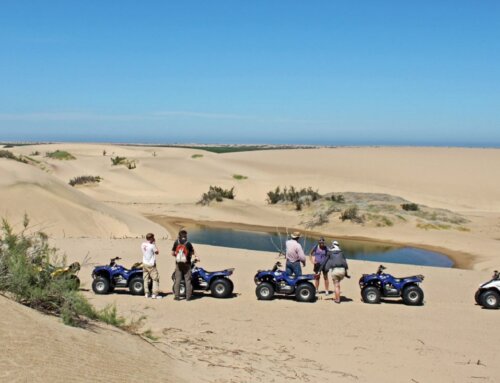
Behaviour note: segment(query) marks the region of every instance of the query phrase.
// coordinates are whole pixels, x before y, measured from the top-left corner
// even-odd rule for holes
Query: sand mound
[[[13,302],[0,296],[0,337],[2,345],[0,349],[0,381],[19,382],[86,382],[95,381],[118,382],[143,381],[182,382],[174,374],[174,363],[164,358],[162,353],[140,338],[111,327],[96,326],[91,330],[87,330],[65,326],[56,318],[47,316]]]
[[[32,166],[8,160],[0,160],[0,215],[16,225],[20,224],[25,213],[29,216],[32,225],[36,228],[58,237],[73,236],[114,237],[139,236],[149,231],[155,230],[159,236],[167,235],[166,231],[126,207],[115,209],[91,198],[54,177]]]

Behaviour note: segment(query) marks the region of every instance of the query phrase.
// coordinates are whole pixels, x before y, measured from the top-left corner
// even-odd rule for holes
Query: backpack
[[[188,249],[186,245],[187,244],[181,244],[179,243],[176,248],[174,254],[175,254],[176,262],[177,263],[186,263],[187,261],[187,257],[189,253]]]

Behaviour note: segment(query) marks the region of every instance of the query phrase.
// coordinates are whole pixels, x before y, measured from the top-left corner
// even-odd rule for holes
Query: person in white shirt
[[[142,243],[141,247],[143,254],[143,271],[144,285],[145,297],[148,298],[158,299],[162,298],[159,294],[159,275],[158,271],[156,267],[156,257],[159,253],[158,248],[156,247],[154,234],[149,232],[146,236],[146,241]],[[152,295],[151,292],[150,285],[152,282]]]

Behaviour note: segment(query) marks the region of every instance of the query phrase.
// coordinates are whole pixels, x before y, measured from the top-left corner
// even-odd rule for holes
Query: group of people
[[[184,278],[186,290],[186,302],[192,299],[191,267],[191,261],[194,257],[197,259],[193,245],[188,240],[186,230],[181,230],[177,238],[172,247],[171,254],[175,258],[176,264],[175,270],[174,297],[175,300],[180,300],[180,284]],[[163,297],[159,294],[159,274],[156,265],[156,257],[159,253],[153,232],[146,235],[146,241],[142,243],[141,247],[143,254],[143,273],[145,298],[160,299]]]
[[[317,244],[311,250],[309,256],[310,260],[313,264],[315,276],[315,286],[317,291],[322,273],[325,285],[325,294],[329,296],[329,275],[334,283],[335,302],[340,304],[340,281],[345,277],[350,278],[348,274],[348,264],[338,242],[334,240],[331,247],[327,247],[324,238],[320,238]],[[302,273],[301,265],[306,266],[306,256],[299,240],[302,235],[298,232],[291,233],[291,239],[286,242],[286,272],[290,275],[300,276]]]
[[[309,257],[314,266],[316,291],[318,289],[321,275],[323,275],[325,287],[325,294],[329,296],[329,275],[334,283],[335,302],[340,304],[340,281],[348,276],[348,266],[338,242],[334,240],[331,247],[326,246],[324,238],[320,238],[318,242],[310,252]],[[181,230],[172,247],[171,254],[175,259],[174,300],[180,300],[180,284],[184,279],[186,288],[186,301],[191,300],[193,291],[191,280],[191,260],[196,257],[194,247],[188,240],[186,230]],[[159,253],[153,233],[147,233],[146,240],[141,246],[143,254],[143,271],[145,298],[162,299],[159,293],[159,275],[156,265],[156,257]],[[301,236],[300,232],[294,232],[286,243],[286,274],[298,276],[302,275],[302,266],[306,266],[306,256],[299,241]]]

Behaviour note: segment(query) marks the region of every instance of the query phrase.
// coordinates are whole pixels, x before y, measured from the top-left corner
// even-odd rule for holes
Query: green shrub
[[[234,179],[239,180],[243,180],[248,179],[248,177],[243,175],[238,174],[234,174],[233,177]]]
[[[190,157],[194,159],[201,158],[204,156],[202,154],[194,154]]]
[[[136,164],[135,160],[130,160],[125,157],[115,156],[117,157],[111,157],[110,159],[111,161],[113,166],[123,165],[127,167],[129,169],[134,169],[136,168]]]
[[[419,209],[419,208],[418,204],[412,203],[403,203],[405,204],[401,204],[401,208],[406,211],[418,211]]]
[[[20,156],[17,156],[11,152],[7,150],[0,150],[0,158],[4,158],[8,159],[13,160],[24,163],[27,163],[27,160],[24,158]]]
[[[340,216],[339,218],[343,221],[349,220],[353,222],[360,223],[364,222],[363,221],[363,217],[359,216],[358,214],[358,210],[357,206],[351,206],[346,209],[342,211]]]
[[[317,200],[322,196],[310,187],[307,188],[297,189],[293,186],[285,187],[282,191],[279,186],[273,191],[269,191],[267,194],[267,202],[270,204],[275,204],[279,202],[289,202],[294,203],[301,206],[305,203],[308,204]],[[298,203],[299,199],[302,203]]]
[[[46,157],[59,160],[74,160],[77,158],[73,156],[73,155],[66,151],[57,150],[53,152],[48,152],[46,153]]]
[[[98,183],[103,179],[99,176],[77,176],[79,177],[75,177],[69,181],[69,185],[73,186],[77,185],[81,185],[91,183]]]
[[[92,307],[81,293],[75,289],[75,282],[70,276],[54,277],[52,273],[56,267],[65,267],[65,259],[59,259],[56,250],[48,245],[48,236],[39,231],[26,236],[25,231],[29,224],[29,220],[26,216],[23,224],[25,229],[17,235],[7,221],[3,220],[0,241],[0,290],[13,299],[22,304],[46,313],[60,316],[64,323],[71,325],[79,325],[85,322],[87,318],[95,319],[96,315]]]
[[[208,205],[214,200],[221,203],[225,199],[234,199],[235,196],[234,191],[234,186],[230,189],[223,189],[217,186],[210,186],[208,192],[203,194],[201,198],[197,203],[203,205]]]
[[[343,195],[342,194],[338,194],[338,195],[333,194],[330,196],[330,200],[334,202],[341,203],[345,203],[345,199]]]

